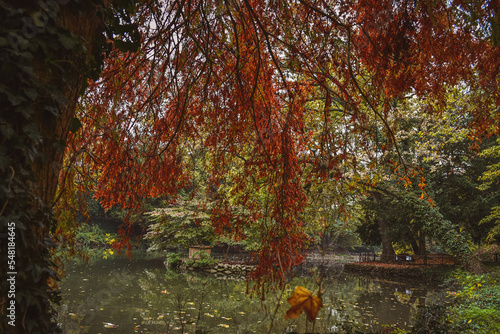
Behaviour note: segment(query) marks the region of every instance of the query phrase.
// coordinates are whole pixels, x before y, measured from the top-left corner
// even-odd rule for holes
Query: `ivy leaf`
[[[37,98],[38,94],[36,90],[32,88],[27,88],[23,90],[24,94],[30,98],[30,99],[34,101]]]
[[[303,310],[307,316],[309,321],[314,321],[319,310],[323,306],[321,297],[316,296],[312,296],[312,292],[302,286],[296,286],[293,296],[286,300],[291,304],[291,308],[286,313],[285,319],[295,319],[299,317],[302,313]]]
[[[79,43],[76,37],[69,35],[60,34],[59,36],[59,40],[65,49],[69,50],[75,48]]]
[[[23,126],[23,131],[33,142],[37,142],[37,143],[41,141],[41,136],[37,126],[35,123],[28,123]]]
[[[10,101],[13,106],[16,106],[21,104],[21,103],[26,101],[26,99],[21,95],[12,93],[7,95],[8,100]]]
[[[0,132],[6,139],[10,139],[14,136],[15,132],[11,125],[7,122],[2,119],[0,119]]]
[[[32,16],[32,20],[36,27],[40,28],[44,28],[47,23],[46,15],[44,18],[42,11],[36,11]]]
[[[75,117],[71,121],[69,131],[74,134],[75,133],[82,127],[82,124],[79,119]]]

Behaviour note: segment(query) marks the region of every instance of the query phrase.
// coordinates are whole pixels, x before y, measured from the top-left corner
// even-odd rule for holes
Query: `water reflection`
[[[267,333],[272,325],[272,333],[287,333],[312,331],[312,325],[306,323],[304,315],[293,321],[283,319],[289,305],[286,301],[297,284],[316,290],[314,279],[307,275],[293,279],[283,293],[267,293],[265,302],[255,296],[251,298],[246,294],[247,286],[244,280],[225,280],[194,273],[181,273],[165,269],[161,260],[139,260],[132,262],[123,259],[101,261],[91,265],[69,265],[66,277],[60,285],[63,297],[58,320],[65,333]],[[442,303],[445,294],[435,284],[431,286],[412,282],[403,283],[355,277],[343,273],[340,266],[329,272],[322,285],[327,291],[323,297],[325,306],[318,315],[314,331],[322,333],[352,332],[356,330],[364,332],[379,332],[385,324],[398,324],[402,328],[408,328],[418,305]]]

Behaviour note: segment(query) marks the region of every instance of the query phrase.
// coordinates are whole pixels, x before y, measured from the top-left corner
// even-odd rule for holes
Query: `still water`
[[[443,288],[436,283],[410,282],[399,282],[358,277],[345,273],[340,265],[330,269],[322,284],[326,291],[322,298],[324,306],[319,312],[314,328],[307,322],[304,314],[295,320],[285,320],[284,316],[289,306],[286,299],[292,295],[295,286],[300,285],[316,292],[317,288],[314,276],[308,275],[294,278],[286,285],[285,290],[267,293],[264,301],[258,296],[246,295],[247,287],[245,280],[223,279],[199,273],[174,271],[166,269],[161,259],[135,260],[131,262],[126,259],[103,259],[90,264],[67,264],[65,277],[60,284],[62,295],[58,321],[65,333],[278,333],[304,333],[309,332],[324,333],[379,332],[389,325],[397,324],[404,329],[410,326],[412,317],[419,305],[442,304],[445,300]]]

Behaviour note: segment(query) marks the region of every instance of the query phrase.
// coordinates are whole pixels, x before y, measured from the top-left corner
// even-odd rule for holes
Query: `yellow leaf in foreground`
[[[317,296],[313,296],[310,290],[300,286],[296,286],[293,296],[286,300],[292,305],[286,314],[285,319],[296,319],[304,311],[307,316],[309,321],[314,321],[319,310],[323,306],[321,298]]]

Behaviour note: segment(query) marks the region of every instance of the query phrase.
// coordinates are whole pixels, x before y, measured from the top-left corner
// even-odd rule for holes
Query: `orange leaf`
[[[307,316],[309,321],[314,321],[319,310],[323,306],[321,297],[316,296],[312,296],[312,292],[302,286],[296,286],[293,296],[286,300],[291,304],[291,308],[286,313],[285,319],[296,319],[304,311]]]

